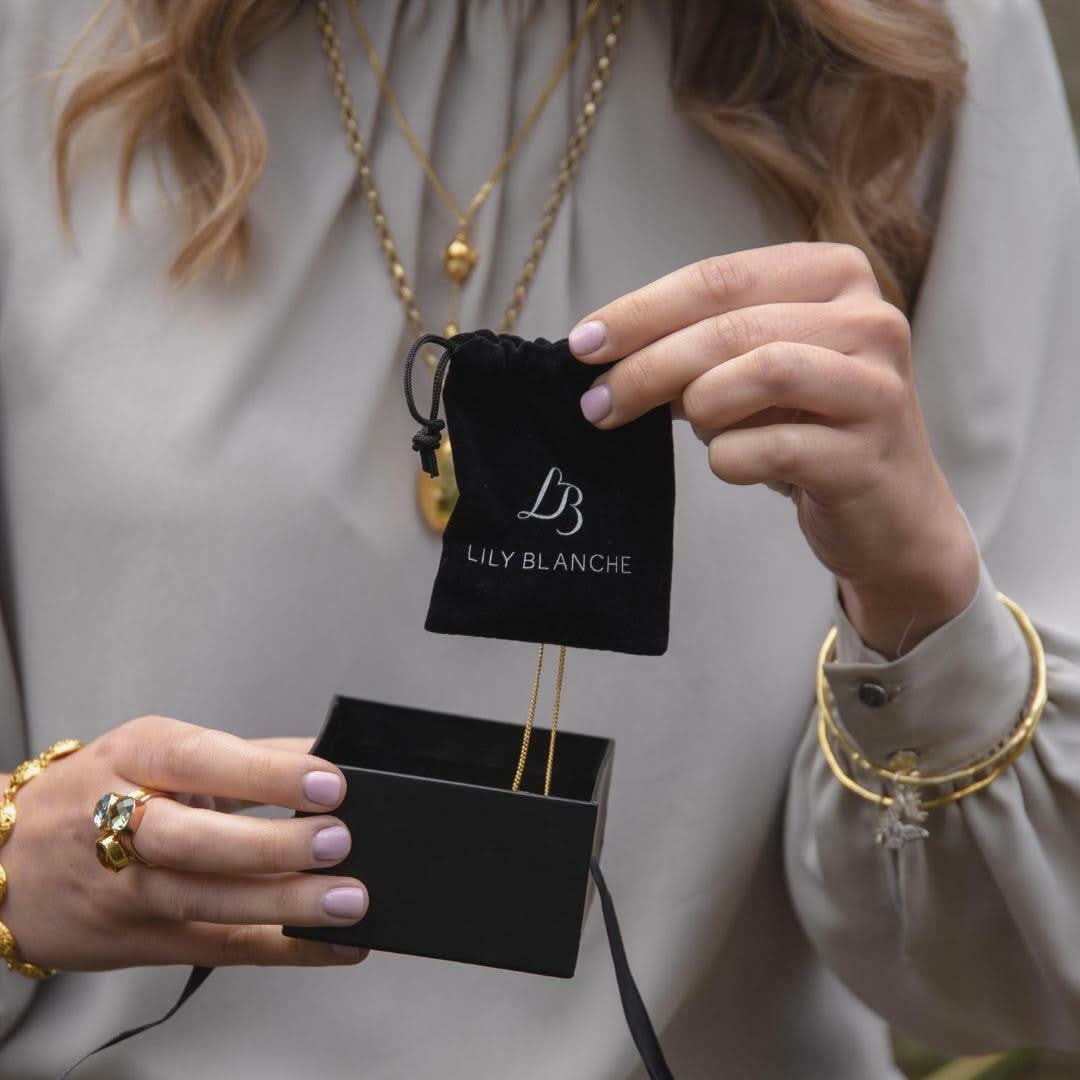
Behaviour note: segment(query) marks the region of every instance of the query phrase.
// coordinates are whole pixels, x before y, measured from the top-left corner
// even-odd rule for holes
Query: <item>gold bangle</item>
[[[53,762],[78,750],[82,744],[76,739],[64,739],[54,743],[38,756],[23,762],[13,771],[9,782],[0,799],[0,847],[8,840],[14,828],[16,817],[14,798],[19,789],[46,769]],[[0,956],[6,963],[8,970],[27,977],[40,980],[47,978],[56,973],[55,969],[46,968],[26,961],[21,957],[14,934],[5,923],[0,922]],[[6,896],[8,883],[6,870],[0,864],[0,905]]]
[[[1047,700],[1045,652],[1040,637],[1024,611],[1012,600],[998,591],[998,599],[1008,607],[1025,635],[1032,657],[1032,689],[1021,721],[1005,740],[990,753],[978,761],[965,767],[938,774],[921,774],[914,768],[907,770],[886,767],[874,762],[861,753],[838,724],[829,707],[830,692],[824,672],[824,664],[834,658],[837,627],[830,628],[820,651],[817,672],[818,737],[823,756],[837,780],[849,791],[882,807],[890,807],[894,801],[892,797],[865,787],[844,771],[832,746],[834,739],[855,765],[872,773],[895,790],[909,788],[915,791],[927,787],[960,786],[930,799],[919,799],[919,806],[926,809],[952,802],[983,789],[1010,767],[1019,757],[1031,741]]]

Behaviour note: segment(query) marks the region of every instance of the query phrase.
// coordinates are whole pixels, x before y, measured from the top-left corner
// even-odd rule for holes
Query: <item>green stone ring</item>
[[[138,829],[147,801],[151,798],[162,793],[139,788],[125,795],[106,793],[96,803],[93,813],[93,824],[100,833],[115,834],[125,832],[133,833]]]

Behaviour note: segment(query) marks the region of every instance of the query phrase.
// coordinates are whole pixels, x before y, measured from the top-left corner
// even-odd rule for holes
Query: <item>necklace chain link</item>
[[[516,323],[546,247],[560,208],[583,157],[611,71],[619,40],[619,34],[628,0],[616,0],[600,54],[595,62],[576,122],[530,247],[514,285],[498,328],[501,333],[510,332]],[[316,11],[334,93],[339,105],[349,147],[356,160],[360,187],[375,229],[376,237],[397,296],[413,333],[418,336],[424,332],[424,321],[416,296],[398,252],[379,193],[349,87],[341,46],[329,0],[318,0]],[[506,169],[501,161],[499,175]]]
[[[436,193],[455,220],[461,233],[466,233],[473,219],[493,190],[544,111],[558,85],[568,70],[598,10],[600,0],[590,0],[585,13],[564,50],[536,102],[514,135],[509,145],[465,209],[461,208],[439,175],[403,110],[361,15],[360,0],[348,0],[348,10],[370,66],[397,125]]]

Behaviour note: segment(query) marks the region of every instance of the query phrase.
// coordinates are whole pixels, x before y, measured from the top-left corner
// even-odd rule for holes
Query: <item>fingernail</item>
[[[366,890],[356,887],[342,887],[329,890],[324,894],[323,903],[323,909],[326,914],[335,917],[349,919],[359,919],[366,913],[368,902]]]
[[[312,841],[312,856],[317,860],[340,860],[348,854],[351,846],[351,838],[348,829],[340,824],[322,829],[315,834]]]
[[[586,419],[591,423],[595,424],[601,421],[610,413],[612,405],[611,391],[605,383],[594,386],[584,393],[580,400],[581,411]]]
[[[359,962],[363,957],[362,950],[356,947],[337,944],[331,944],[330,949],[333,954],[345,961],[350,962]]]
[[[578,356],[589,355],[602,347],[606,340],[606,328],[602,322],[593,320],[581,324],[574,328],[568,336],[568,344],[571,351]]]
[[[304,776],[302,786],[304,796],[312,802],[327,806],[337,806],[343,794],[343,783],[340,777],[336,774],[324,771],[313,771]]]

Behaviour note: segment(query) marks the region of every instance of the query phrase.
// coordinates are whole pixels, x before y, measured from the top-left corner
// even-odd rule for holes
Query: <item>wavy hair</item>
[[[947,120],[964,91],[965,68],[955,30],[938,0],[674,0],[671,86],[679,106],[748,169],[765,197],[781,200],[802,224],[805,237],[855,244],[869,256],[884,295],[909,311],[928,257],[932,229],[910,188],[922,152]],[[119,205],[127,213],[134,158],[144,142],[167,149],[179,181],[184,227],[170,272],[174,282],[189,282],[217,266],[234,275],[249,257],[248,203],[268,159],[266,134],[242,73],[245,58],[298,11],[303,0],[106,0],[75,46],[68,68],[92,41],[96,46],[60,110],[55,135],[55,173],[62,218],[69,225],[73,140],[88,118],[111,108],[119,113]]]

